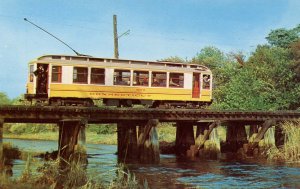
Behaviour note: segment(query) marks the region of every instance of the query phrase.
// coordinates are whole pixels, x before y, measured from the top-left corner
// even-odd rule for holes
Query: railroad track
[[[0,119],[4,119],[4,122],[37,123],[56,123],[62,120],[85,120],[90,123],[116,123],[122,121],[145,121],[151,119],[157,119],[161,122],[169,122],[188,121],[192,122],[213,120],[216,121],[227,121],[260,122],[267,120],[282,121],[288,120],[291,121],[300,120],[300,111],[221,111],[197,109],[163,109],[141,108],[125,108],[103,107],[94,107],[90,108],[82,107],[72,107],[36,106],[0,106]]]

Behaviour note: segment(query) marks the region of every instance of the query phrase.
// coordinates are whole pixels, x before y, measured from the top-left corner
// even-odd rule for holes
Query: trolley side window
[[[121,85],[130,86],[130,79],[131,75],[130,70],[115,70],[114,73],[114,85]]]
[[[136,86],[148,86],[149,77],[149,73],[146,71],[134,71],[133,74],[133,85]]]
[[[105,82],[105,69],[97,68],[91,68],[91,84],[104,84]]]
[[[29,68],[29,82],[33,82],[34,74],[34,65],[30,65]]]
[[[210,82],[211,78],[210,75],[206,74],[203,74],[203,80],[202,85],[203,87],[201,88],[206,89],[210,89]]]
[[[182,73],[170,73],[169,82],[169,87],[172,88],[183,88],[184,86],[184,74]]]
[[[73,72],[73,82],[76,83],[88,83],[88,68],[82,67],[74,67]]]
[[[60,66],[52,66],[52,77],[51,82],[60,83],[61,83],[62,79],[62,67]]]
[[[166,87],[166,83],[167,73],[161,72],[152,72],[152,82],[151,86],[154,87]]]

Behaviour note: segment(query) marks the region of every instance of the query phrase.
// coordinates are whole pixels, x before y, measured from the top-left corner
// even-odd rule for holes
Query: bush
[[[300,147],[299,143],[300,139],[300,130],[299,125],[300,127],[300,121],[299,121],[295,123],[291,122],[287,122],[282,125],[283,131],[285,135],[285,144],[281,147],[278,150],[275,146],[268,151],[268,155],[269,159],[273,159],[281,161],[300,162]]]
[[[16,124],[11,125],[10,129],[9,127],[9,132],[15,134],[19,135],[23,133],[25,133],[27,125],[26,127],[26,124],[20,124],[18,123]]]
[[[54,132],[58,131],[58,127],[56,125],[52,124],[46,124],[42,125],[36,124],[32,124],[18,123],[16,124],[4,124],[6,125],[4,128],[4,132],[6,132],[19,135],[22,134],[27,133],[32,134],[36,133],[49,132]]]
[[[87,129],[88,129],[88,131],[97,133],[98,134],[111,134],[115,133],[117,129],[116,124],[92,124],[90,125],[89,125]]]

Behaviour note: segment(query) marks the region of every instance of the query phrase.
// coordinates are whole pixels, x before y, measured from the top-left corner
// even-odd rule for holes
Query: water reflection
[[[300,167],[292,167],[264,162],[257,162],[253,159],[248,161],[240,161],[229,158],[224,158],[220,160],[208,160],[198,159],[192,160],[184,158],[178,158],[173,155],[161,155],[161,160],[159,164],[128,164],[129,168],[141,182],[146,179],[151,188],[169,188],[173,189],[182,188],[300,188]],[[95,179],[100,178],[108,183],[115,176],[115,171],[117,163],[117,157],[115,153],[118,147],[114,145],[105,145],[87,144],[88,162],[88,174]],[[57,149],[57,142],[53,141],[34,141],[5,139],[4,142],[10,142],[16,146],[24,150],[43,151],[51,151]],[[21,160],[15,160],[13,170],[15,177],[20,176],[24,168],[25,162]],[[37,161],[39,165],[42,162]]]

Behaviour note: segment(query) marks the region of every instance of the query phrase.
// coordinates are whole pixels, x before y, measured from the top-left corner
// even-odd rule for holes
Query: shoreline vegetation
[[[106,188],[113,189],[138,189],[142,188],[147,189],[149,188],[146,181],[140,185],[134,174],[130,173],[124,165],[120,164],[112,171],[109,171],[105,174],[112,174],[112,181],[107,181],[101,178],[101,175],[94,173],[87,174],[86,167],[82,162],[78,161],[74,161],[68,164],[68,170],[66,175],[62,176],[60,172],[60,165],[59,160],[48,161],[41,165],[37,167],[36,172],[32,172],[32,164],[34,164],[34,160],[30,154],[27,158],[25,167],[21,175],[17,178],[12,178],[8,175],[6,171],[0,172],[0,189],[8,189],[12,188],[17,189],[26,189],[37,188],[41,189],[45,188],[62,188],[71,189],[75,188],[86,189],[102,189]]]
[[[46,126],[38,124],[5,124],[4,127],[3,138],[10,139],[38,140],[42,140],[57,141],[58,139],[58,127],[55,125],[47,124]],[[94,124],[90,124],[86,129],[86,143],[91,144],[100,144],[117,145],[117,128],[116,124],[104,124],[100,125]],[[158,129],[159,140],[166,142],[175,142],[176,129],[172,123],[161,123]]]

